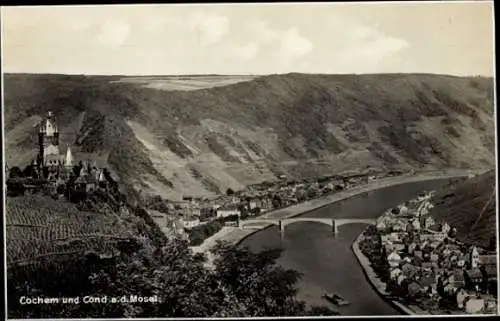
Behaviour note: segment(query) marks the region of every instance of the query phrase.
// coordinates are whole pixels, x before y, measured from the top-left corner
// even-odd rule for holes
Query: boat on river
[[[323,295],[323,298],[336,305],[341,306],[349,305],[349,301],[346,300],[339,295],[334,293],[327,293]]]

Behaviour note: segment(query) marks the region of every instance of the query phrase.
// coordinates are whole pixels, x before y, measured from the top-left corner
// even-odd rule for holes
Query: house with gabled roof
[[[393,267],[398,267],[401,260],[401,256],[395,251],[394,251],[387,255],[387,261],[388,261],[390,266]]]
[[[409,263],[404,263],[401,268],[403,275],[405,275],[406,278],[413,278],[417,275],[418,271],[418,268],[415,266]]]
[[[395,280],[396,280],[399,275],[401,275],[402,271],[399,267],[395,267],[390,270],[390,279]]]
[[[460,310],[461,309],[465,308],[464,301],[465,303],[465,299],[473,295],[469,293],[464,289],[462,288],[459,288],[456,293],[456,298],[457,306]]]
[[[465,311],[469,314],[479,314],[481,313],[485,306],[485,300],[483,299],[474,298],[470,297],[468,297],[464,300],[465,306]]]

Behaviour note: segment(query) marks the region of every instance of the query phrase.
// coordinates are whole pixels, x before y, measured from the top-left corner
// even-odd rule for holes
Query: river
[[[356,237],[367,227],[363,224],[351,224],[339,226],[337,236],[333,237],[330,226],[313,222],[298,222],[286,226],[285,237],[281,242],[280,234],[277,226],[270,227],[253,234],[243,240],[240,244],[256,251],[268,248],[280,247],[284,250],[278,262],[285,268],[295,269],[304,275],[298,284],[299,292],[297,297],[309,304],[322,305],[328,304],[321,296],[326,292],[335,292],[342,296],[349,301],[350,305],[338,308],[331,306],[343,315],[362,315],[366,316],[385,315],[397,315],[401,314],[391,305],[382,299],[366,279],[361,268],[352,251],[351,246]],[[422,191],[436,189],[446,184],[449,179],[440,179],[431,181],[404,184],[371,191],[303,214],[302,217],[363,218],[377,218],[387,209],[415,197]]]

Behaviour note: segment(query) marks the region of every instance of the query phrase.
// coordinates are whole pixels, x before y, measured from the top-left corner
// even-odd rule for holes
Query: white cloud
[[[246,44],[235,48],[234,52],[236,56],[237,57],[244,60],[248,60],[253,58],[258,54],[259,50],[259,45],[255,42],[250,42]]]
[[[58,21],[58,28],[62,28],[63,31],[72,32],[70,31],[80,32],[84,31],[91,27],[92,25],[92,19],[88,17],[82,16],[73,15],[71,16],[67,16],[61,17]]]
[[[209,13],[196,12],[190,15],[187,20],[187,24],[190,28],[198,30],[202,35],[201,42],[206,45],[213,44],[219,41],[224,36],[229,32],[230,28],[230,22],[227,17],[215,14]]]
[[[281,45],[279,50],[277,54],[284,59],[293,59],[301,57],[309,53],[314,49],[314,45],[312,41],[305,37],[301,35],[296,27],[293,27],[286,31],[281,35]]]
[[[483,74],[491,74],[491,37],[460,37],[464,32],[457,21],[467,21],[466,17],[456,16],[452,27],[449,23],[449,11],[421,10],[418,19],[402,9],[400,18],[400,9],[350,9],[345,6],[293,6],[264,6],[251,9],[238,6],[130,6],[120,9],[116,6],[37,8],[8,7],[3,10],[4,68],[11,72],[33,72],[134,73],[233,73],[237,72],[268,73],[299,71],[307,72],[348,73],[413,71],[467,74],[476,67]],[[473,27],[479,35],[491,33],[491,12],[484,14]],[[421,30],[412,28],[411,19],[426,21]],[[444,36],[428,36],[436,29]],[[429,57],[435,57],[434,62],[429,62]]]
[[[253,31],[254,34],[258,41],[261,42],[267,43],[276,39],[279,38],[279,32],[269,27],[267,23],[261,20],[257,20],[259,21],[254,21],[248,25],[248,28]]]
[[[170,19],[159,16],[153,16],[152,14],[152,16],[145,20],[141,22],[142,27],[146,30],[150,32],[155,32],[163,29],[170,21]]]
[[[110,46],[114,47],[118,47],[122,45],[129,35],[130,30],[130,26],[126,23],[119,21],[108,21],[101,27],[101,31],[97,39],[101,43]]]
[[[377,33],[375,29],[362,25],[354,25],[356,26],[349,27],[350,32],[349,30],[347,33],[350,37],[352,41],[367,41],[372,40],[374,36],[375,37]]]
[[[370,28],[366,26],[359,25],[348,28],[346,35],[346,42],[347,46],[338,53],[338,57],[343,64],[352,68],[360,69],[360,71],[371,72],[377,72],[381,62],[386,59],[392,57],[408,47],[409,43],[405,40],[386,35],[374,28]]]

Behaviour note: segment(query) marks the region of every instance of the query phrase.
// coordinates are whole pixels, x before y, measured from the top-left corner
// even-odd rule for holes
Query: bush
[[[23,177],[23,173],[19,167],[15,166],[11,168],[9,174],[9,178],[18,178]]]
[[[397,215],[400,213],[400,209],[398,208],[394,208],[390,211],[394,214]]]
[[[206,224],[197,226],[193,228],[188,230],[189,237],[191,246],[197,246],[203,243],[203,241],[216,233],[221,230],[224,225],[223,221],[216,220]]]
[[[239,218],[239,216],[234,214],[235,215],[232,215],[225,217],[218,218],[217,220],[221,221],[222,223],[229,222],[233,222],[238,220]]]
[[[49,262],[45,266],[31,267],[19,267],[10,270],[8,280],[8,318],[28,319],[39,318],[140,318],[156,316],[171,317],[242,317],[326,315],[338,314],[325,307],[314,307],[307,309],[305,303],[296,299],[296,284],[302,275],[296,271],[283,269],[276,262],[281,252],[273,249],[256,253],[226,244],[219,244],[212,252],[215,258],[213,269],[207,269],[204,265],[206,257],[192,254],[184,240],[173,240],[160,248],[144,244],[139,248],[133,244],[126,243],[118,256],[108,259],[100,259],[97,255],[75,256],[63,262]],[[104,304],[54,304],[22,305],[17,298],[24,296],[65,297],[84,296],[88,295],[93,297],[131,295],[146,296],[158,295],[161,302],[150,304],[146,303],[134,306],[128,303]],[[248,287],[248,279],[252,279],[252,284]]]

